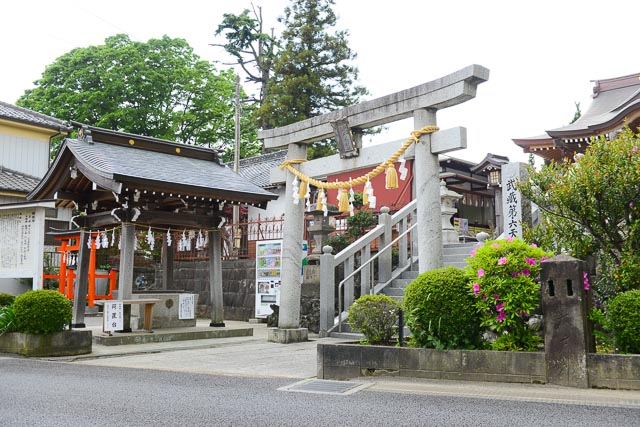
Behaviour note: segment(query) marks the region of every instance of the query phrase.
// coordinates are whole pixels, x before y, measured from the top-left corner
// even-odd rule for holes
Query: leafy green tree
[[[263,32],[262,7],[253,7],[252,16],[247,8],[239,15],[228,13],[223,14],[223,20],[216,30],[216,36],[223,34],[226,40],[225,44],[212,44],[212,46],[222,47],[230,55],[236,60],[232,65],[239,65],[246,75],[246,80],[259,85],[259,97],[248,100],[262,104],[266,96],[266,86],[270,77],[275,53],[278,43],[274,36]]]
[[[332,111],[358,102],[360,98],[368,93],[364,87],[356,85],[359,70],[352,64],[357,55],[349,48],[347,40],[348,34],[347,30],[335,30],[337,19],[332,9],[334,0],[292,0],[292,4],[284,9],[284,16],[278,19],[285,27],[280,41],[281,49],[276,56],[273,63],[273,75],[268,81],[265,99],[258,111],[258,125],[265,129],[282,126]],[[335,153],[335,143],[326,150],[326,143],[320,143],[323,155]],[[309,157],[314,158],[313,146]]]
[[[640,288],[640,142],[635,134],[627,127],[614,139],[607,141],[603,136],[593,140],[584,155],[578,156],[575,162],[566,159],[561,163],[553,162],[537,171],[529,169],[529,180],[520,184],[523,194],[539,206],[544,214],[544,228],[532,232],[540,245],[556,252],[564,251],[583,259],[596,253],[600,258],[599,262],[600,280],[613,280],[615,287],[614,292]]]
[[[145,43],[132,41],[127,35],[119,34],[106,39],[104,45],[77,48],[63,55],[45,69],[41,79],[35,81],[35,88],[26,91],[17,104],[46,114],[91,125],[223,150],[229,155],[233,152],[234,134],[234,116],[235,76],[232,70],[219,72],[209,63],[199,58],[185,40],[168,38],[152,39]],[[248,124],[252,122],[252,109],[245,109],[242,139],[245,151],[255,152],[260,149],[254,128]],[[52,155],[58,150],[55,146]]]

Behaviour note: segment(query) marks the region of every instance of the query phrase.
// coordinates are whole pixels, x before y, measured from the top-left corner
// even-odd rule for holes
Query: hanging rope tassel
[[[304,180],[302,180],[301,179],[299,188],[298,197],[299,199],[303,199],[307,197],[306,196],[308,192],[308,182]]]
[[[348,213],[349,211],[349,195],[348,191],[344,190],[343,189],[340,193],[339,202],[339,211],[343,213]]]
[[[325,197],[326,197],[325,194],[324,189],[320,189],[317,196],[316,210],[321,211],[319,210],[323,210]]]
[[[367,179],[367,181],[365,184],[364,189],[362,194],[363,196],[363,206],[367,206],[369,203],[369,192],[372,191],[371,183],[369,179]]]
[[[398,178],[396,170],[394,164],[392,163],[387,167],[386,172],[386,183],[385,188],[388,189],[394,189],[398,188]]]

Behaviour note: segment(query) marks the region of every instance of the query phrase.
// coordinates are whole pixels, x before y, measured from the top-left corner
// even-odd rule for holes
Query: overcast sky
[[[349,46],[359,55],[356,64],[360,71],[360,83],[369,89],[373,99],[433,80],[475,63],[491,69],[490,81],[480,85],[475,100],[438,112],[438,124],[443,128],[465,126],[468,133],[468,148],[450,155],[476,162],[482,160],[487,152],[508,156],[513,161],[527,161],[527,157],[510,139],[538,135],[547,130],[568,124],[575,112],[574,102],[580,102],[583,113],[588,108],[594,80],[623,76],[640,72],[637,44],[640,2],[626,0],[592,1],[561,0],[528,2],[510,1],[439,1],[413,0],[376,1],[336,0],[335,11],[338,15],[338,28],[350,30]],[[73,48],[101,44],[107,36],[125,32],[134,40],[144,41],[164,35],[185,38],[203,60],[227,60],[222,49],[212,47],[215,30],[225,12],[238,14],[251,5],[251,0],[165,0],[53,1],[23,0],[4,3],[0,23],[3,57],[0,82],[0,100],[12,103],[40,77],[46,65]],[[279,29],[278,18],[289,0],[255,0],[253,4],[262,5],[265,27]],[[404,139],[412,129],[412,121],[404,121],[393,126],[374,142]]]

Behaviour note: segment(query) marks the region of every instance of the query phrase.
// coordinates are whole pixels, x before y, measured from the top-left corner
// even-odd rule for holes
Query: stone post
[[[431,135],[425,135],[420,138],[420,142],[415,145],[415,183],[417,203],[418,240],[420,249],[418,254],[419,262],[419,273],[443,267],[442,232],[440,214],[440,202],[439,167],[438,155],[431,152]],[[429,125],[436,125],[436,111],[429,109],[414,110],[414,129],[420,129]]]
[[[572,387],[589,388],[589,382],[587,364],[587,356],[589,349],[593,347],[593,339],[588,318],[588,293],[584,288],[584,262],[567,255],[560,255],[542,263],[541,278],[542,306],[544,318],[546,372],[548,383]]]
[[[88,287],[88,273],[90,253],[91,251],[87,246],[87,240],[89,234],[85,228],[81,228],[79,236],[79,248],[76,266],[76,275],[74,288],[73,315],[72,328],[85,328],[86,326],[84,322],[86,305],[86,299]]]
[[[380,208],[380,214],[378,218],[378,223],[384,227],[384,231],[380,238],[379,249],[380,251],[393,241],[390,210],[388,207],[384,206]],[[391,279],[392,269],[392,249],[387,249],[378,256],[378,283],[385,283]],[[346,296],[345,298],[345,305],[346,303]],[[346,304],[345,307],[349,307]],[[347,274],[345,270],[345,275]]]
[[[323,252],[320,259],[320,329],[319,333],[320,337],[326,337],[329,329],[334,326],[335,310],[335,272],[334,257],[331,253],[333,249],[331,246],[325,246],[322,248]]]
[[[208,249],[209,257],[209,288],[211,307],[211,318],[210,327],[224,327],[223,298],[222,273],[222,251],[220,229],[208,230],[208,235],[209,245]]]
[[[503,229],[507,237],[522,238],[522,224],[525,223],[531,225],[531,202],[524,198],[517,186],[518,182],[523,181],[527,179],[526,167],[524,163],[515,162],[502,165],[502,200],[503,222]]]
[[[294,178],[291,174],[287,174],[283,231],[282,263],[278,328],[269,329],[268,341],[283,343],[306,341],[308,336],[308,330],[300,327],[300,317],[302,253],[301,248],[303,239],[304,215],[305,202],[301,199],[297,205],[292,202],[292,182]],[[300,159],[306,159],[306,144],[288,144],[287,160]]]

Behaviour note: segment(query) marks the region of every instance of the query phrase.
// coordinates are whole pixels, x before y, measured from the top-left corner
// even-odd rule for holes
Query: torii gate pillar
[[[414,177],[417,201],[418,238],[419,246],[418,254],[419,264],[419,273],[443,267],[443,260],[440,189],[438,153],[433,153],[431,141],[431,135],[423,135],[420,139],[420,143],[415,145],[415,173]],[[423,109],[414,111],[414,128],[419,129],[431,125],[436,126],[436,110]]]

